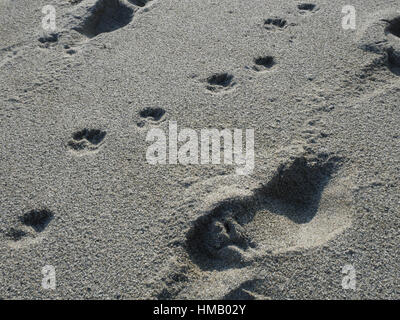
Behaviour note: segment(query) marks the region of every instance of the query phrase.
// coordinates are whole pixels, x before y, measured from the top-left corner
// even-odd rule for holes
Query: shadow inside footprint
[[[269,202],[268,209],[273,212],[285,216],[298,224],[302,224],[310,222],[316,214],[323,189],[328,182],[332,174],[337,170],[338,166],[339,158],[332,158],[328,161],[321,164],[308,162],[305,158],[296,158],[294,162],[289,166],[283,165],[280,167],[275,175],[263,188],[259,190],[259,196],[264,197],[268,197],[273,200],[277,200],[277,202]]]
[[[303,157],[296,158],[289,164],[282,164],[269,182],[253,192],[251,196],[239,199],[229,199],[219,203],[213,210],[197,219],[187,234],[187,250],[193,261],[203,269],[224,269],[243,266],[247,265],[246,250],[257,247],[246,231],[246,225],[251,224],[257,215],[267,212],[286,217],[296,224],[305,224],[311,222],[318,211],[320,199],[325,186],[329,181],[333,173],[339,168],[341,159],[336,157],[326,158],[324,154],[314,159],[307,159]]]
[[[47,33],[49,34],[45,34],[38,38],[38,41],[42,43],[42,44],[49,43],[54,43],[58,41],[59,39],[59,34],[57,33]]]
[[[389,23],[385,30],[386,32],[392,34],[397,37],[400,37],[400,17],[398,17],[390,21],[386,21]]]
[[[306,11],[314,11],[316,9],[316,5],[311,3],[302,3],[297,6],[299,10]]]
[[[273,57],[271,56],[265,56],[263,57],[259,57],[255,59],[254,60],[255,65],[253,67],[254,70],[259,72],[261,71],[265,71],[271,68],[275,65],[275,61]]]
[[[211,85],[216,85],[226,87],[230,84],[233,78],[233,76],[227,73],[221,73],[219,74],[215,74],[207,78],[207,82]]]
[[[399,16],[394,18],[383,18],[375,22],[366,30],[361,43],[359,47],[365,51],[374,53],[380,55],[380,57],[372,61],[365,70],[376,70],[383,67],[387,67],[392,73],[398,76],[400,75],[400,18]]]
[[[75,27],[75,30],[89,38],[93,38],[102,33],[114,31],[125,26],[130,23],[133,17],[134,11],[119,0],[98,0],[94,6],[90,9],[90,13],[79,26]]]
[[[86,129],[86,128],[82,130],[74,133],[72,136],[73,139],[68,142],[68,146],[72,149],[76,151],[81,151],[86,149],[89,150],[94,150],[98,148],[106,136],[106,132],[98,129]]]
[[[400,75],[400,42],[398,42],[397,45],[393,43],[393,46],[388,46],[386,49],[388,66],[391,71],[396,75]],[[383,20],[388,23],[388,25],[385,29],[385,33],[387,34],[391,34],[396,37],[400,38],[400,17],[397,17],[393,19],[388,21],[389,20]]]
[[[106,134],[106,133],[100,130],[96,129],[92,129],[88,130],[89,129],[84,129],[81,131],[77,131],[79,132],[74,133],[73,138],[78,141],[85,139],[91,143],[94,144],[99,144],[104,138]]]
[[[264,21],[264,27],[269,30],[271,30],[275,27],[281,29],[285,28],[287,26],[287,22],[285,19],[279,18],[269,18],[265,20]]]
[[[151,1],[152,0],[127,0],[132,4],[140,7],[144,7],[147,3]]]
[[[161,120],[163,117],[165,113],[165,111],[163,108],[155,107],[157,108],[148,107],[140,111],[139,116],[140,114],[140,117],[151,120],[156,122]]]
[[[44,209],[45,210],[32,210],[26,213],[22,216],[21,215],[20,220],[24,225],[32,227],[36,232],[42,232],[50,222],[53,219],[54,215],[53,213],[49,211]]]
[[[228,73],[219,73],[209,76],[206,80],[207,84],[208,82],[207,89],[214,92],[219,92],[223,90],[226,90],[234,86],[235,84],[233,81],[234,76]]]
[[[391,46],[389,49],[388,47],[386,51],[387,55],[387,65],[390,71],[396,75],[399,76],[400,74],[400,51],[395,51]]]

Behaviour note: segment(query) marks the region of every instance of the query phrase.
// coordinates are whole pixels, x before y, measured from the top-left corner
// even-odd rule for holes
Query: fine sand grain
[[[352,0],[356,16],[355,30],[342,27],[344,1],[317,0],[313,2],[254,0],[53,0],[0,0],[0,130],[1,134],[0,173],[0,299],[400,299],[400,273],[400,5],[398,0]],[[174,122],[182,130],[254,129],[254,169],[242,176],[236,164],[171,164],[171,150],[166,164],[152,164],[148,162],[149,132],[166,132],[168,142]],[[56,30],[44,30],[42,7],[52,5],[56,11]],[[48,267],[55,269],[56,288],[50,290],[43,281]],[[355,286],[346,289],[345,272],[349,268],[355,273]]]

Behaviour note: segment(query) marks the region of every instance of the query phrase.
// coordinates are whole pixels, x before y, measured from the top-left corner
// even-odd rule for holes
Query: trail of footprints
[[[372,63],[364,68],[358,76],[362,82],[369,79],[375,81],[376,73],[385,68],[389,69],[394,75],[400,75],[400,16],[396,15],[390,10],[382,13],[382,18],[372,23],[370,27],[364,32],[364,36],[362,37],[360,46],[363,50],[377,54],[378,56]],[[234,81],[234,75],[226,72],[222,72],[213,74],[201,81],[206,82],[206,89],[210,92],[216,94],[229,91],[237,85],[237,81]],[[257,72],[264,72],[273,69],[277,62],[275,57],[268,55],[266,56],[260,56],[253,59],[253,67],[246,69],[251,69]],[[294,26],[296,23],[289,23],[286,19],[279,17],[272,17],[264,20],[263,27],[269,31],[283,30],[289,26]],[[298,5],[299,14],[316,13],[319,9],[317,5],[310,3],[302,3]],[[354,80],[355,85],[360,86],[360,81]]]
[[[103,146],[104,142],[107,132],[100,129],[92,129],[84,128],[84,129],[77,131],[73,133],[70,139],[67,143],[67,148],[75,154],[79,155],[83,155],[88,153],[92,153],[97,151]],[[146,123],[157,125],[165,119],[165,109],[158,107],[149,107],[142,109],[139,113],[140,120],[136,123],[138,127],[144,127]]]
[[[206,89],[213,93],[219,93],[233,89],[237,83],[236,82],[233,75],[224,71],[223,73],[216,73],[211,75],[202,82],[206,82]],[[263,72],[268,70],[272,68],[276,63],[275,58],[271,56],[260,56],[253,59],[253,65],[252,69],[257,72]]]
[[[230,91],[238,84],[234,79],[234,75],[227,72],[220,72],[211,75],[205,79],[199,81],[205,82],[207,91],[217,94]],[[246,66],[245,68],[261,73],[272,69],[277,63],[275,57],[268,55],[263,56],[259,56],[253,59],[253,66],[250,68]],[[275,16],[265,19],[262,27],[269,31],[280,31],[285,29],[289,26],[295,26],[297,23],[288,23],[287,19]],[[318,7],[314,4],[310,3],[302,3],[297,6],[300,14],[311,13],[318,11]]]
[[[114,31],[124,27],[129,24],[132,20],[136,11],[147,6],[152,0],[127,0],[127,2],[120,0],[92,0],[89,5],[79,0],[69,0],[70,4],[79,9],[74,10],[73,19],[69,24],[69,28],[77,32],[84,37],[90,40],[101,34]],[[225,72],[219,72],[211,75],[201,81],[206,83],[206,91],[216,94],[229,91],[235,87],[237,83],[232,74]],[[254,59],[251,69],[257,72],[263,72],[271,69],[276,63],[275,57],[270,56],[259,56]],[[264,28],[271,31],[285,29],[287,26],[295,24],[288,24],[287,20],[279,17],[268,18],[264,22]],[[63,37],[63,33],[49,33],[41,36],[38,40],[43,48],[48,48],[57,44],[59,39]],[[316,5],[309,3],[302,3],[298,5],[299,13],[310,12],[314,12],[318,9]],[[73,44],[64,43],[65,54],[72,55],[77,53],[77,49],[73,47]]]
[[[254,221],[265,211],[285,217],[297,225],[306,225],[312,221],[317,213],[322,192],[333,176],[341,166],[344,159],[328,154],[319,154],[312,157],[298,157],[280,166],[273,177],[260,188],[255,190],[252,195],[242,199],[228,199],[216,204],[214,209],[194,221],[186,236],[185,248],[192,261],[202,269],[218,269],[221,265],[225,267],[236,267],[241,264],[245,265],[251,261],[251,256],[247,253],[257,250],[259,239],[257,233],[251,227]],[[130,24],[136,10],[117,0],[98,0],[86,13],[74,29],[89,40],[103,33],[111,32]],[[364,40],[362,46],[364,50],[376,53],[382,57],[382,61],[393,73],[397,73],[400,66],[400,17],[389,17],[376,23],[371,28],[384,25],[384,40],[382,34]],[[47,228],[54,216],[52,212],[46,209],[28,211],[19,218],[19,225],[2,232],[4,237],[13,242],[17,242],[35,238]],[[107,133],[99,129],[89,129],[85,128],[72,134],[66,146],[73,152],[78,154],[97,151],[103,144]],[[223,72],[213,74],[202,80],[210,93],[220,93],[233,89],[237,83],[233,74]],[[165,110],[161,108],[144,108],[139,113],[140,120],[137,126],[142,127],[147,123],[157,124],[165,118]],[[252,70],[256,72],[265,72],[276,66],[276,60],[272,55],[254,57]],[[269,31],[283,30],[291,25],[285,18],[273,17],[265,20],[263,27]],[[45,48],[58,42],[60,35],[56,33],[41,36],[38,40]],[[314,13],[319,9],[315,4],[304,3],[297,6],[301,14]],[[235,297],[252,297],[245,287],[227,294],[226,298]],[[128,0],[131,5],[141,8],[145,7],[150,1],[144,0]],[[69,0],[73,6],[81,6],[81,0]],[[67,44],[65,48],[69,54],[76,53]]]
[[[196,219],[187,234],[184,247],[192,262],[202,270],[223,270],[243,267],[252,262],[259,248],[266,252],[271,249],[271,253],[292,250],[300,243],[303,248],[312,245],[320,245],[331,238],[327,234],[335,235],[349,225],[348,215],[352,211],[350,197],[344,190],[336,193],[342,187],[343,181],[336,182],[336,174],[344,164],[344,159],[330,154],[314,154],[305,157],[301,156],[281,165],[270,180],[247,197],[227,199],[216,203],[213,209]],[[390,13],[383,13],[381,19],[376,21],[364,32],[360,46],[364,50],[378,55],[371,65],[366,66],[359,76],[361,80],[373,80],[377,76],[377,72],[384,72],[385,68],[400,76],[400,17]],[[294,224],[312,233],[309,243],[302,238],[307,234],[298,233],[298,238],[290,239],[290,234],[276,235],[277,242],[265,235],[260,234],[260,226],[269,226],[262,221],[265,214],[273,222],[272,214],[285,217]],[[225,299],[243,299],[266,298],[255,292],[264,283],[252,280],[225,294]],[[279,18],[265,20],[265,28],[269,30],[284,29],[287,25],[287,21]],[[309,144],[315,143],[314,131],[310,129],[301,132]],[[298,7],[301,11],[315,12],[319,9],[314,5],[305,4]],[[322,202],[322,193],[336,191],[326,198],[337,198],[331,203]],[[171,289],[172,297],[176,297],[183,285]],[[325,107],[318,111],[330,112],[333,108]],[[328,136],[321,131],[317,137],[324,138]],[[264,62],[264,67],[270,68],[273,64]],[[280,230],[279,222],[273,225]],[[310,121],[310,126],[314,126],[314,121]],[[355,85],[362,85],[359,80]],[[169,296],[165,291],[162,296]],[[342,212],[335,217],[336,212]]]
[[[349,70],[340,82],[338,87],[335,87],[329,94],[325,88],[325,96],[331,96],[358,97],[362,100],[369,99],[385,90],[397,86],[398,80],[398,76],[400,76],[400,16],[389,9],[374,14],[374,18],[369,20],[365,29],[360,30],[357,39],[357,43],[359,48],[370,54],[370,61],[358,70]],[[322,106],[323,111],[329,111],[334,107]]]
[[[297,224],[306,224],[312,221],[318,209],[319,198],[325,186],[341,165],[342,160],[338,157],[323,155],[310,161],[304,158],[296,158],[289,166],[285,165],[279,168],[275,176],[263,187],[255,191],[250,198],[238,200],[228,200],[219,204],[209,214],[202,216],[195,221],[187,236],[187,250],[193,261],[202,268],[215,268],[222,263],[224,267],[231,265],[237,267],[239,262],[245,264],[249,260],[245,252],[257,247],[257,242],[246,232],[246,228],[255,217],[257,213],[266,209],[285,216]],[[367,38],[361,46],[367,51],[373,52],[381,56],[369,69],[363,72],[368,73],[385,66],[395,74],[399,75],[400,61],[400,17],[392,15],[377,22],[366,32]],[[287,24],[281,19],[271,19],[266,21],[266,25],[284,28]],[[319,9],[314,5],[299,5],[300,10],[314,12]],[[311,138],[310,143],[314,142]]]

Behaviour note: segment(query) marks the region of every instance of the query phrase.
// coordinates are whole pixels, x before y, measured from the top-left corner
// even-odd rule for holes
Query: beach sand
[[[307,4],[299,1],[179,0],[53,0],[0,0],[0,131],[1,135],[0,172],[0,299],[400,299],[400,139],[400,3],[394,0],[353,0],[355,28],[343,28],[345,1],[316,0]],[[234,130],[254,130],[254,169],[243,175],[238,174],[236,165],[223,162],[216,164],[149,163],[146,155],[151,144],[146,137],[151,130],[165,132],[168,141],[171,125],[194,130],[200,139],[201,129]],[[48,12],[41,9],[49,4],[55,9],[56,30],[44,30]],[[50,266],[56,283],[43,281]]]

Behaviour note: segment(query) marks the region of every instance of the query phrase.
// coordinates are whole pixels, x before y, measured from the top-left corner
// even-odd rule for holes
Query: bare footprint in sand
[[[67,19],[63,23],[58,34],[62,39],[61,44],[66,50],[67,57],[73,55],[78,52],[79,47],[85,45],[95,38],[103,34],[114,32],[129,25],[133,21],[135,14],[149,11],[149,4],[154,2],[151,0],[87,0],[83,1],[79,0],[69,0],[71,8]],[[46,43],[42,43],[40,47],[51,47],[56,45],[46,41]],[[107,46],[103,44],[98,48],[103,49]]]
[[[359,46],[364,50],[376,54],[378,58],[376,59],[375,64],[379,64],[388,68],[393,73],[396,75],[400,75],[400,15],[392,12],[395,10],[389,10],[381,12],[375,13],[367,20],[372,22],[365,26],[359,31],[358,36]]]
[[[77,31],[88,38],[93,38],[103,33],[111,32],[119,29],[125,26],[131,22],[135,11],[119,0],[97,0],[92,7],[86,8],[80,18],[81,22],[73,28]]]
[[[280,166],[275,174],[266,184],[246,190],[241,194],[233,196],[243,185],[235,185],[235,178],[226,177],[223,183],[231,186],[215,190],[208,196],[202,196],[209,204],[210,209],[195,220],[187,235],[186,247],[192,261],[202,269],[223,269],[244,266],[250,263],[255,257],[270,254],[276,254],[288,251],[302,250],[321,245],[341,232],[351,224],[351,197],[348,183],[337,175],[342,165],[342,159],[331,155],[321,155],[316,157],[306,156],[297,157]],[[215,184],[221,185],[222,181],[214,181]]]

